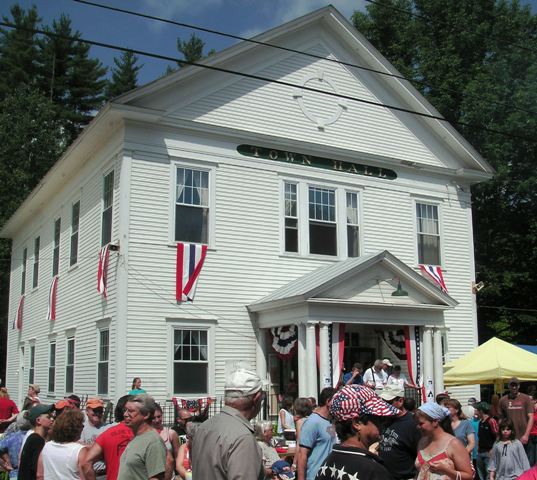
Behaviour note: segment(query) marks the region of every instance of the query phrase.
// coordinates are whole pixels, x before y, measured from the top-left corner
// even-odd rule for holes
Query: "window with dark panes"
[[[208,359],[208,331],[195,329],[176,329],[174,332],[173,387],[174,393],[187,394],[208,394],[209,357]]]
[[[27,266],[28,249],[24,247],[23,253],[22,268],[21,289],[21,295],[24,295],[25,293],[26,282]]]
[[[359,222],[358,199],[358,194],[349,192],[346,192],[346,207],[347,229],[347,237],[348,257],[359,257]]]
[[[70,266],[75,265],[78,261],[79,230],[80,212],[80,200],[72,205],[71,220],[71,227],[70,250]]]
[[[40,243],[40,237],[36,237],[34,243],[34,254],[33,275],[33,279],[32,284],[33,288],[37,288],[38,284],[39,268]]]
[[[72,337],[67,339],[66,352],[66,369],[65,386],[65,390],[67,394],[73,393],[74,389],[74,375],[75,353],[75,341],[74,337]]]
[[[56,342],[51,342],[49,346],[49,357],[48,380],[48,392],[51,393],[55,391],[55,387],[56,359]]]
[[[102,235],[101,246],[104,246],[111,242],[112,234],[112,224],[113,202],[114,176],[114,171],[112,171],[103,178],[103,194],[102,227]]]
[[[434,265],[441,265],[440,250],[440,236],[438,212],[438,205],[423,203],[416,203],[417,229],[418,257],[419,264]]]
[[[337,255],[337,229],[335,199],[335,191],[332,189],[310,186],[309,189],[309,232],[310,254]]]
[[[175,241],[208,244],[209,215],[209,171],[178,167],[176,171],[175,237]]]
[[[109,330],[108,329],[104,330],[99,330],[99,341],[97,383],[97,389],[99,395],[108,395],[108,388],[109,356]]]
[[[60,218],[54,222],[54,235],[53,256],[52,275],[55,276],[59,273],[60,250],[60,244],[61,222]]]
[[[33,384],[35,379],[35,357],[36,349],[35,345],[31,345],[30,348],[29,370],[28,378],[28,382],[29,384]]]
[[[298,217],[297,184],[285,182],[284,185],[285,211],[285,252],[298,252]]]

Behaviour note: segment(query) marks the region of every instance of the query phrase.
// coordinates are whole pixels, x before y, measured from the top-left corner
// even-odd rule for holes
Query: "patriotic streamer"
[[[331,357],[332,361],[332,384],[335,389],[339,381],[341,372],[343,368],[344,352],[345,330],[345,323],[332,323]]]
[[[207,245],[188,244],[184,243],[177,243],[177,250],[176,277],[176,299],[178,302],[193,301],[197,285],[198,278],[204,263],[207,251]]]
[[[276,352],[279,358],[283,359],[283,360],[291,358],[296,352],[298,344],[298,330],[296,325],[292,325],[288,327],[271,328],[271,333],[273,337],[272,347]]]
[[[420,270],[424,273],[430,278],[438,285],[443,292],[448,293],[448,291],[443,277],[442,270],[440,266],[426,265],[420,264],[419,266]]]
[[[21,296],[18,303],[17,311],[13,324],[13,328],[18,330],[22,330],[23,319],[23,315],[24,303],[25,295],[21,295]]]
[[[376,332],[383,340],[388,347],[398,359],[402,361],[407,359],[407,353],[405,337],[405,333],[404,329],[392,330],[394,331],[377,330]]]
[[[107,296],[107,275],[109,259],[110,247],[110,243],[100,249],[99,256],[98,270],[97,281],[97,290],[100,295],[102,295],[106,300]]]
[[[420,329],[418,326],[414,326],[408,327],[407,325],[404,329],[407,358],[407,364],[410,380],[416,386],[420,387],[422,397],[422,401],[425,401],[425,389],[423,383],[421,367],[421,352]]]
[[[56,321],[56,306],[57,292],[59,277],[59,275],[55,275],[52,280],[49,291],[48,306],[47,317],[47,321]]]
[[[194,414],[198,415],[204,413],[209,407],[213,403],[214,399],[207,397],[203,397],[195,399],[188,399],[180,397],[172,397],[172,401],[175,407],[177,413],[179,409],[185,409]]]

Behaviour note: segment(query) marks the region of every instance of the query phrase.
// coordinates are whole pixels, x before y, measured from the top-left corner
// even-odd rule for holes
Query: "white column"
[[[308,323],[306,326],[306,359],[307,381],[306,392],[307,390],[307,396],[317,398],[317,370],[316,351],[315,328],[315,323]]]
[[[297,324],[298,332],[298,350],[297,354],[298,358],[298,390],[299,397],[304,397],[308,396],[307,381],[307,370],[306,347],[306,328],[304,324]]]
[[[430,327],[424,327],[423,330],[423,376],[427,402],[434,401],[433,370],[433,365],[432,330]]]
[[[259,376],[263,382],[264,388],[268,385],[267,371],[268,359],[266,329],[258,328],[256,332],[256,338],[257,342],[256,347],[256,366],[257,372]]]
[[[331,386],[331,374],[329,352],[330,352],[329,345],[329,323],[321,322],[319,325],[319,365],[320,363],[319,372],[319,391],[326,387]]]
[[[443,374],[442,347],[442,330],[439,328],[435,328],[433,334],[433,347],[434,383],[434,390],[436,395],[444,391]]]

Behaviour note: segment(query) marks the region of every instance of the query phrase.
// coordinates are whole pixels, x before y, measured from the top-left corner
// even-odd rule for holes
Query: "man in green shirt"
[[[121,456],[118,480],[161,480],[165,478],[167,454],[165,445],[158,434],[151,425],[157,404],[150,395],[142,394],[136,396],[127,402],[125,407],[124,424],[133,430],[134,436]]]

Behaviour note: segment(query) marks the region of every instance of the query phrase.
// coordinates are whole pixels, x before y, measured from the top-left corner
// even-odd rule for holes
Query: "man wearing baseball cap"
[[[40,404],[31,408],[28,412],[27,417],[33,428],[33,433],[29,435],[22,449],[20,459],[18,477],[19,480],[36,480],[38,459],[45,444],[45,440],[54,422],[53,410],[55,405]]]
[[[261,451],[253,434],[254,430],[250,422],[259,412],[264,395],[262,389],[262,382],[260,378],[254,371],[237,365],[226,378],[225,389],[225,404],[220,413],[214,416],[199,426],[193,438],[192,453],[192,471],[193,477],[205,480],[226,480],[230,479],[259,480],[264,479],[264,471]]]
[[[104,424],[103,420],[104,410],[104,402],[99,398],[91,398],[86,401],[84,428],[81,434],[80,443],[81,443],[90,447],[95,443],[97,437],[112,426]],[[97,461],[93,466],[97,479],[103,480],[106,478],[105,473],[105,464],[101,461]]]
[[[379,395],[383,400],[399,410],[400,413],[393,419],[392,423],[383,430],[382,437],[379,448],[379,456],[384,462],[384,464],[395,480],[403,480],[415,478],[416,470],[415,465],[415,461],[417,454],[417,447],[420,436],[413,415],[404,408],[404,390],[397,385],[387,385]]]
[[[499,404],[499,412],[501,417],[506,418],[512,421],[515,429],[515,437],[527,448],[530,432],[533,426],[534,419],[533,414],[534,410],[533,406],[533,402],[530,396],[519,392],[520,383],[517,377],[512,377],[508,382],[509,391],[508,395],[501,397]]]
[[[379,440],[381,428],[385,418],[394,417],[399,414],[399,410],[382,400],[372,389],[365,386],[350,385],[344,387],[334,395],[330,408],[330,412],[335,421],[335,428],[341,443],[334,446],[332,453],[328,456],[320,468],[315,480],[339,480],[343,478],[385,480],[393,480],[391,475],[379,457],[369,452],[369,447]]]

